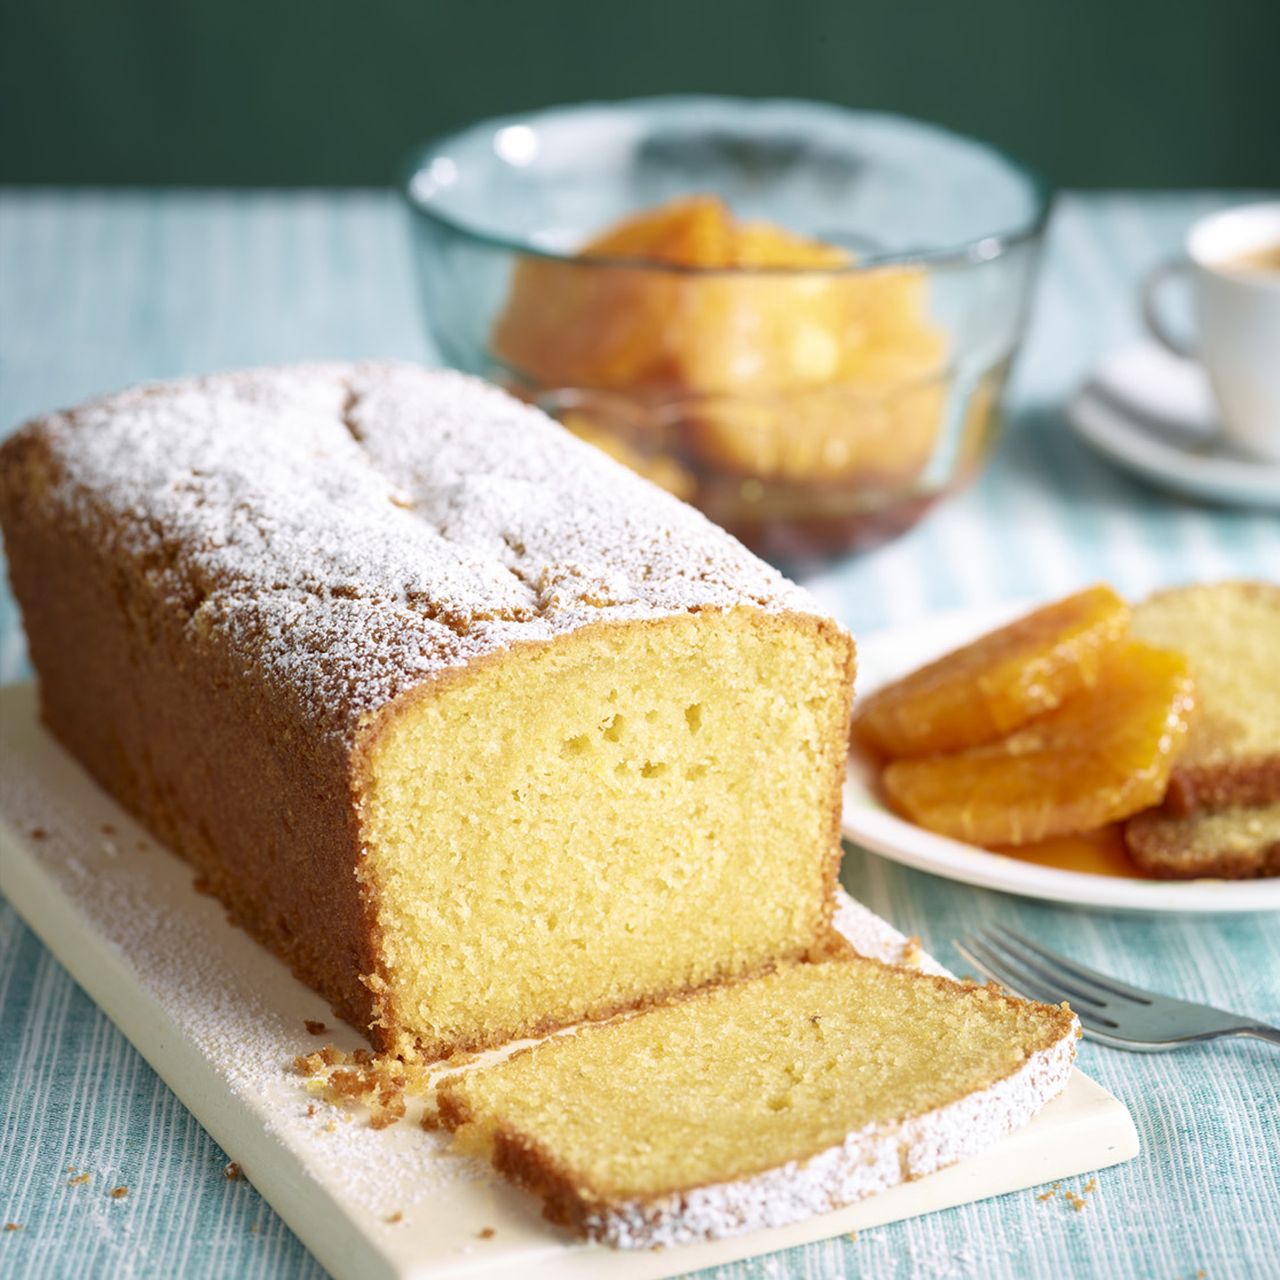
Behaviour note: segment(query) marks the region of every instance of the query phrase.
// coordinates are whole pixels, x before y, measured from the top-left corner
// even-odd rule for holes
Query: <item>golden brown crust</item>
[[[1203,811],[1189,818],[1172,817],[1156,809],[1130,819],[1124,826],[1125,843],[1134,861],[1148,874],[1163,879],[1197,879],[1201,878],[1248,879],[1280,875],[1280,835],[1274,834],[1275,820],[1267,824],[1273,830],[1262,830],[1259,819],[1265,814],[1270,818],[1280,806],[1274,805],[1265,810],[1246,807],[1211,813]],[[1209,824],[1222,831],[1216,840]],[[1260,823],[1257,832],[1250,829],[1254,823]]]
[[[1173,771],[1164,803],[1165,811],[1176,817],[1188,817],[1201,810],[1262,806],[1280,800],[1280,756],[1255,759],[1244,759],[1208,766],[1188,764],[1176,765]]]
[[[32,662],[40,673],[40,709],[45,724],[94,776],[161,841],[193,865],[200,883],[223,902],[234,920],[288,963],[296,975],[317,989],[347,1021],[367,1027],[373,1011],[369,993],[356,976],[375,969],[373,902],[356,880],[356,822],[345,758],[333,742],[306,732],[256,671],[236,664],[224,648],[203,643],[186,610],[150,589],[145,568],[104,555],[107,531],[73,527],[39,499],[39,483],[6,485],[5,532],[13,590],[21,604]],[[39,472],[38,441],[30,437],[6,456],[6,467]]]

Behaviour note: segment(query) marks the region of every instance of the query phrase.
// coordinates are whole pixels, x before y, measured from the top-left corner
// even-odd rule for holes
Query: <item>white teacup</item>
[[[1250,263],[1250,256],[1280,249],[1280,205],[1279,201],[1244,206],[1213,214],[1196,222],[1186,236],[1184,256],[1158,266],[1146,279],[1143,291],[1144,319],[1153,336],[1176,354],[1199,361],[1207,372],[1220,407],[1226,436],[1248,453],[1272,461],[1280,461],[1280,269]],[[1163,283],[1175,274],[1189,276],[1193,287],[1197,333],[1196,341],[1190,343],[1169,329],[1159,309],[1157,293]]]

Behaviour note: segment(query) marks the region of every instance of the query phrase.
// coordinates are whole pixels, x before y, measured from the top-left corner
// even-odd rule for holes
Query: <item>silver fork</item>
[[[1132,987],[1059,954],[1006,927],[994,925],[955,941],[956,949],[981,973],[1019,996],[1051,1003],[1069,1002],[1090,1039],[1118,1048],[1142,1052],[1168,1051],[1195,1042],[1237,1035],[1256,1037],[1280,1045],[1280,1029],[1237,1014]]]

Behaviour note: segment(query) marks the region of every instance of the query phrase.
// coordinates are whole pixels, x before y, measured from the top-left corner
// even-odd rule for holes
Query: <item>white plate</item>
[[[1084,906],[1142,912],[1215,913],[1280,910],[1280,877],[1241,881],[1212,880],[1164,881],[1120,878],[1039,866],[930,832],[890,812],[874,792],[874,767],[856,751],[851,756],[844,791],[843,833],[847,839],[893,861],[949,879],[1023,896]],[[1010,620],[1030,606],[1009,607],[938,615],[907,626],[875,633],[858,641],[858,694],[861,698],[888,682]]]
[[[1280,465],[1247,458],[1222,442],[1215,403],[1201,367],[1148,344],[1124,349],[1108,359],[1071,402],[1066,415],[1078,435],[1109,460],[1157,485],[1192,498],[1222,504],[1280,511]]]
[[[534,1199],[498,1181],[483,1165],[447,1154],[444,1136],[423,1131],[411,1115],[381,1132],[309,1099],[288,1063],[324,1043],[306,1034],[303,1019],[333,1020],[325,1002],[243,932],[228,925],[219,904],[193,890],[191,868],[158,847],[37,724],[31,686],[0,688],[0,889],[76,980],[112,1019],[336,1280],[493,1276],[657,1278],[746,1258],[1111,1166],[1138,1153],[1137,1136],[1125,1106],[1077,1070],[1064,1093],[1031,1122],[983,1155],[809,1221],[704,1245],[620,1253],[574,1241],[541,1220]],[[863,952],[898,961],[907,940],[867,909],[848,903],[838,922]],[[360,1044],[355,1032],[341,1026],[328,1034],[343,1048]]]

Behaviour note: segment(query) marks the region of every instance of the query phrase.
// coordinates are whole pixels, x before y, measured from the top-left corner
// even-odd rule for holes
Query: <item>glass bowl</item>
[[[403,185],[412,221],[414,261],[430,333],[447,363],[497,381],[548,410],[573,430],[702,509],[758,552],[783,561],[840,554],[894,536],[918,520],[937,499],[972,479],[994,446],[1006,377],[1022,336],[1049,198],[1039,178],[986,145],[919,122],[814,103],[679,97],[558,108],[479,123],[428,145],[412,156]],[[764,221],[845,251],[808,266],[690,266],[586,245],[621,220],[672,201],[712,195],[751,225]]]

